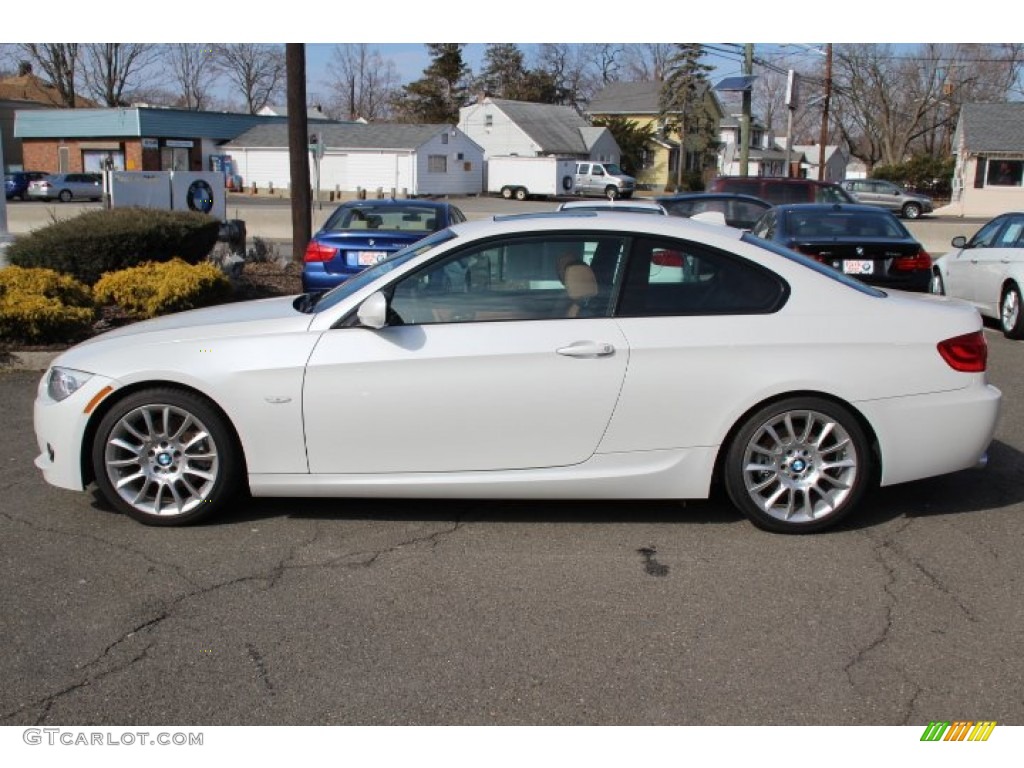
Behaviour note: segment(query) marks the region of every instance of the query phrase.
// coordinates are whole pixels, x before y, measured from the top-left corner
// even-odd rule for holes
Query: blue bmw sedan
[[[447,202],[434,201],[385,199],[381,200],[347,202],[338,207],[312,239],[305,252],[302,282],[304,291],[320,291],[332,288],[369,266],[434,232],[467,220],[465,215],[455,206]]]

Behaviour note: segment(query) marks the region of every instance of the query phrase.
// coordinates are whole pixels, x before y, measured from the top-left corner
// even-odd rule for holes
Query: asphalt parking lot
[[[757,531],[720,500],[690,503],[607,503],[249,500],[210,524],[184,529],[149,529],[105,508],[93,495],[60,491],[46,485],[35,469],[31,409],[38,373],[0,372],[0,477],[1,600],[0,725],[446,724],[915,725],[938,719],[993,720],[1024,725],[1024,600],[1021,587],[1024,555],[1024,346],[989,330],[991,379],[1005,391],[1004,412],[987,468],[882,490],[869,499],[863,514],[833,533],[790,538]]]

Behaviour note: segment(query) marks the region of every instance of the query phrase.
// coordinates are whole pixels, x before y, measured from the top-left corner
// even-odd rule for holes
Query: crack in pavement
[[[316,522],[313,535],[306,540],[295,545],[270,569],[195,589],[171,599],[160,613],[136,625],[109,644],[95,658],[81,666],[81,670],[88,670],[99,664],[120,646],[141,633],[150,631],[172,616],[182,604],[194,598],[200,598],[222,589],[248,582],[262,581],[267,583],[263,591],[271,591],[287,571],[340,566],[357,567],[370,567],[381,558],[404,547],[431,541],[434,548],[441,538],[455,533],[462,525],[461,519],[456,519],[453,527],[424,536],[413,537],[392,546],[368,553],[358,552],[320,562],[305,564],[290,564],[301,550],[310,546],[321,538],[323,526]],[[127,668],[144,659],[153,644],[149,643],[142,652],[125,663],[85,677],[77,682],[9,712],[0,714],[0,722],[6,721],[31,708],[44,707],[35,725],[42,723],[57,700],[115,672]],[[249,653],[266,687],[273,694],[273,687],[266,673],[266,666],[258,652],[254,655],[254,646],[249,645]],[[339,562],[345,558],[358,557],[369,555],[368,559],[354,563]],[[86,535],[104,544],[111,542]]]
[[[253,643],[247,643],[246,645],[249,657],[256,668],[257,677],[262,683],[269,696],[275,695],[275,689],[269,677],[264,659],[256,647]]]
[[[117,543],[91,533],[79,532],[45,526],[5,513],[0,513],[0,517],[25,526],[33,530],[67,536],[73,538],[79,538],[103,544],[115,550],[139,557],[151,565],[168,569],[185,582],[192,586],[199,586],[198,583],[182,572],[178,566],[172,563],[167,563],[156,559],[144,552],[129,546]]]

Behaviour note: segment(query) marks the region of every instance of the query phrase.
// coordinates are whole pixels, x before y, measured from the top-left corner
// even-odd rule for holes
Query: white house
[[[320,162],[320,190],[354,192],[358,189],[392,191],[410,196],[479,195],[483,188],[483,149],[453,125],[331,123],[316,125],[315,131],[321,135],[325,150]],[[222,150],[230,155],[245,187],[274,188],[287,189],[290,185],[287,125],[262,125],[247,131],[223,146]]]
[[[844,151],[835,145],[825,145],[825,171],[820,180],[835,183],[851,177],[848,172],[848,157]],[[803,158],[799,171],[800,178],[819,179],[818,171],[821,157],[821,144],[815,144],[811,145],[794,145],[792,151],[794,156]],[[785,140],[781,140],[781,145],[785,148]]]
[[[755,119],[751,119],[750,142],[749,141],[747,176],[782,177],[786,176],[786,150],[777,146],[770,132]],[[741,128],[739,119],[736,115],[721,119],[719,126],[718,176],[736,176],[741,174],[741,154],[742,144],[740,140]],[[791,163],[801,162],[803,158],[795,150],[790,157]]]
[[[966,104],[962,106],[953,142],[953,149],[956,159],[952,187],[952,198],[949,212],[965,216],[993,216],[1006,212],[1024,209],[1024,103],[995,103],[991,104]]]
[[[485,97],[476,103],[460,109],[459,129],[484,149],[485,157],[514,155],[521,156],[552,156],[604,162],[620,162],[621,150],[608,128],[594,126],[574,108],[567,106],[535,103]]]

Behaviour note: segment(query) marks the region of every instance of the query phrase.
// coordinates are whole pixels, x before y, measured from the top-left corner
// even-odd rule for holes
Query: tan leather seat
[[[586,305],[588,301],[598,294],[598,283],[591,267],[581,262],[568,264],[565,268],[563,280],[568,297],[571,303],[566,313],[566,317],[573,318],[578,317],[581,311]]]

